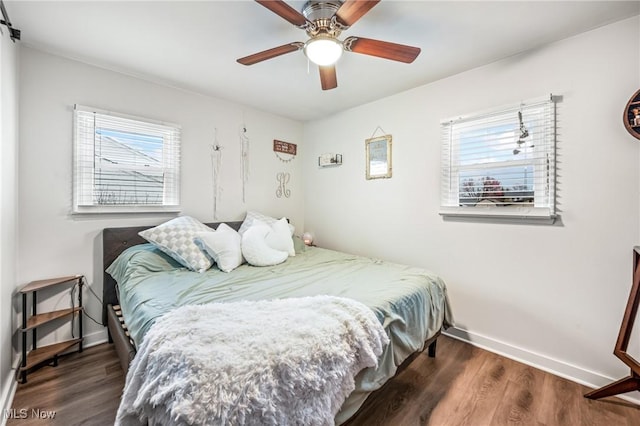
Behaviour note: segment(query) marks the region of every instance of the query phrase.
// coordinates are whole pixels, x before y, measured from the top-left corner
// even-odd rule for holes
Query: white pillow
[[[266,237],[266,241],[268,246],[274,249],[287,252],[289,256],[295,256],[295,250],[293,241],[286,218],[283,218],[270,225],[271,231]],[[254,224],[260,222],[255,220]]]
[[[195,234],[194,243],[204,252],[210,256],[217,265],[219,269],[226,273],[230,272],[245,262],[241,250],[241,237],[238,232],[224,223],[221,223],[214,232],[200,232]]]
[[[273,232],[269,226],[262,224],[257,224],[247,229],[242,235],[242,244],[241,242],[242,254],[248,263],[254,266],[272,266],[284,262],[288,257],[288,253],[269,247],[266,240],[268,234]]]
[[[199,272],[203,272],[212,266],[212,261],[197,247],[193,241],[195,234],[199,232],[213,232],[213,230],[192,217],[186,216],[180,216],[155,227],[139,232],[139,235],[173,258],[181,264],[191,270]]]
[[[248,211],[244,220],[238,232],[242,235],[249,227],[253,225],[254,221],[257,220],[262,222],[268,225],[271,225],[279,220],[255,211]],[[292,236],[296,228],[292,225],[288,224],[290,232]]]

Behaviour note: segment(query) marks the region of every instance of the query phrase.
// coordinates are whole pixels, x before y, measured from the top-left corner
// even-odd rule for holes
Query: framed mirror
[[[381,136],[365,140],[366,160],[366,179],[392,178],[392,136],[389,135]]]

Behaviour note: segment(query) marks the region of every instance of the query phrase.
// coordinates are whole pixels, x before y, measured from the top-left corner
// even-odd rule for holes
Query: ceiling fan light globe
[[[335,38],[327,37],[314,37],[305,43],[304,52],[308,59],[312,62],[320,66],[327,66],[335,64],[341,57],[343,50],[342,43]]]

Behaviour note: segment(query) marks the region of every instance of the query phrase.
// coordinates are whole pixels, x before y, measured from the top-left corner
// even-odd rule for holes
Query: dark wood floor
[[[599,401],[588,400],[582,397],[588,388],[442,335],[438,342],[437,358],[428,358],[426,353],[420,354],[403,371],[367,400],[360,412],[349,422],[347,426],[372,425],[452,425],[494,426],[507,425],[566,426],[640,426],[640,408],[617,398],[610,398]],[[29,375],[27,384],[19,385],[13,404],[14,410],[28,409],[28,419],[10,419],[7,425],[112,425],[125,379],[112,346],[105,344],[86,349],[82,354],[72,354],[62,359],[57,367],[44,367]],[[56,412],[54,419],[45,421],[31,417],[31,409]]]
[[[112,345],[103,344],[83,350],[83,353],[75,353],[61,357],[57,367],[45,366],[28,375],[26,384],[19,384],[12,407],[17,418],[8,420],[7,425],[25,426],[32,425],[113,425],[121,393],[124,386],[124,375]],[[32,409],[42,412],[55,411],[55,417],[45,421],[36,417]],[[26,418],[20,419],[22,409],[27,410]]]

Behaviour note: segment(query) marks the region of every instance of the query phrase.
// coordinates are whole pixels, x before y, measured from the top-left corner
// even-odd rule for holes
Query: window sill
[[[115,214],[138,214],[142,213],[149,214],[172,214],[179,213],[181,210],[180,206],[76,206],[71,213],[73,215],[92,215]]]
[[[517,207],[442,207],[439,213],[445,220],[452,220],[463,221],[467,219],[470,221],[477,219],[484,222],[528,223],[553,225],[557,217],[547,208]]]

